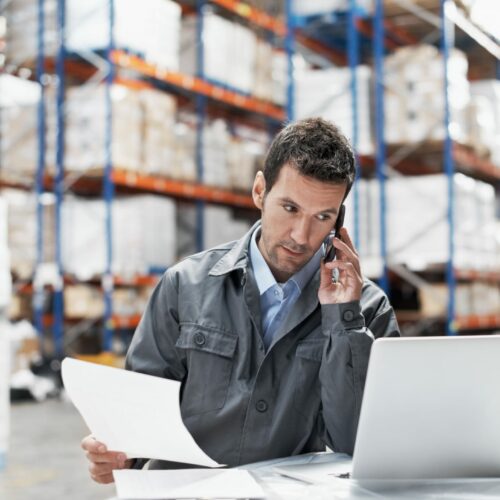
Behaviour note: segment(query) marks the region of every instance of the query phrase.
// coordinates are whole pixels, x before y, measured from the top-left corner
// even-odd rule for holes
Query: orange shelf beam
[[[358,31],[365,36],[369,38],[373,38],[373,27],[372,22],[367,20],[358,18],[355,23]],[[391,49],[397,49],[400,45],[392,39],[385,37],[385,41],[384,43],[386,48]]]
[[[118,329],[132,329],[137,327],[141,318],[141,314],[127,316],[113,315],[110,322],[111,328]],[[53,326],[54,316],[51,314],[47,314],[43,316],[43,323],[44,327],[49,328]],[[74,322],[83,321],[87,318],[66,318],[65,321]]]
[[[332,62],[337,65],[344,66],[348,65],[348,60],[346,55],[341,51],[335,50],[329,47],[321,42],[306,36],[299,31],[301,30],[295,30],[295,37],[298,43],[309,49],[314,52],[326,58]]]
[[[500,166],[497,166],[488,160],[480,158],[470,150],[465,147],[455,143],[453,146],[453,156],[455,161],[461,166],[462,170],[468,170],[478,172],[495,179],[500,180]]]
[[[483,281],[495,283],[500,283],[500,272],[493,272],[473,270],[458,269],[454,271],[457,279],[467,280],[474,281]]]
[[[211,0],[212,3],[221,7],[239,16],[252,22],[256,26],[263,28],[274,33],[279,36],[284,36],[286,32],[286,27],[283,22],[274,18],[268,14],[245,3],[233,0]]]
[[[142,74],[162,81],[174,86],[188,91],[206,96],[215,100],[220,101],[240,109],[260,114],[281,121],[285,119],[285,111],[281,108],[270,103],[254,98],[245,96],[209,83],[199,78],[159,68],[142,60],[141,58],[121,51],[114,51],[111,55],[112,62],[122,68],[136,71]]]
[[[199,184],[183,182],[183,181],[163,179],[151,176],[141,175],[124,170],[114,169],[112,173],[112,179],[115,185],[160,193],[194,200],[198,200],[221,204],[225,204],[238,207],[256,209],[252,199],[249,195],[235,193],[231,191]]]
[[[114,282],[115,286],[153,286],[157,284],[161,277],[160,275],[139,275],[129,278],[122,277],[116,276],[114,278]]]
[[[455,321],[457,329],[461,331],[470,330],[487,329],[491,329],[500,328],[500,314],[496,315],[492,314],[493,315],[480,315],[462,316],[458,316]]]
[[[113,315],[111,319],[111,327],[114,329],[132,329],[137,327],[141,319],[141,315],[124,316]]]

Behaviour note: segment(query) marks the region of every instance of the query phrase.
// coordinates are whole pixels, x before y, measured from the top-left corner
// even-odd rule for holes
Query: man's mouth
[[[298,251],[300,252],[292,250],[287,247],[282,245],[282,247],[285,251],[288,254],[292,256],[297,257],[301,256],[306,252]]]

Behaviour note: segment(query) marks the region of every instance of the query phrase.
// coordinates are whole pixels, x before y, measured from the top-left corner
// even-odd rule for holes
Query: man
[[[322,257],[322,243],[332,230],[341,206],[355,179],[354,157],[348,142],[330,122],[316,118],[290,124],[275,137],[267,156],[264,171],[256,174],[252,194],[255,204],[261,211],[261,220],[240,240],[191,256],[168,270],[155,290],[131,344],[126,363],[127,369],[182,381],[181,412],[186,426],[202,449],[215,460],[230,466],[325,449],[326,445],[339,452],[353,452],[369,356],[374,337],[399,335],[396,319],[385,295],[371,282],[362,278],[359,260],[346,228],[341,228],[340,238],[333,238],[338,258],[325,264]],[[81,442],[90,462],[91,477],[98,482],[112,482],[112,469],[143,465],[141,461],[134,463],[89,436]],[[331,279],[335,268],[338,272],[338,280]],[[165,466],[154,462],[151,467]]]

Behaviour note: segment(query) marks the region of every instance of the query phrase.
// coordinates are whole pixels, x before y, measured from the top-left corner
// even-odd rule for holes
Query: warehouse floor
[[[7,458],[7,469],[0,472],[0,498],[7,500],[42,500],[46,499],[61,500],[96,500],[112,498],[116,493],[113,485],[99,485],[91,481],[88,474],[86,460],[80,446],[80,440],[87,432],[86,427],[76,410],[70,403],[57,400],[50,400],[42,403],[17,403],[11,406],[11,431],[10,446]]]

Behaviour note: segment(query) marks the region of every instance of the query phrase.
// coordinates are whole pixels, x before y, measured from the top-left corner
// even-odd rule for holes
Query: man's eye
[[[291,205],[283,205],[283,207],[286,211],[291,213],[296,212],[297,208]]]
[[[326,221],[331,219],[331,217],[327,214],[319,214],[317,218],[321,221]]]

